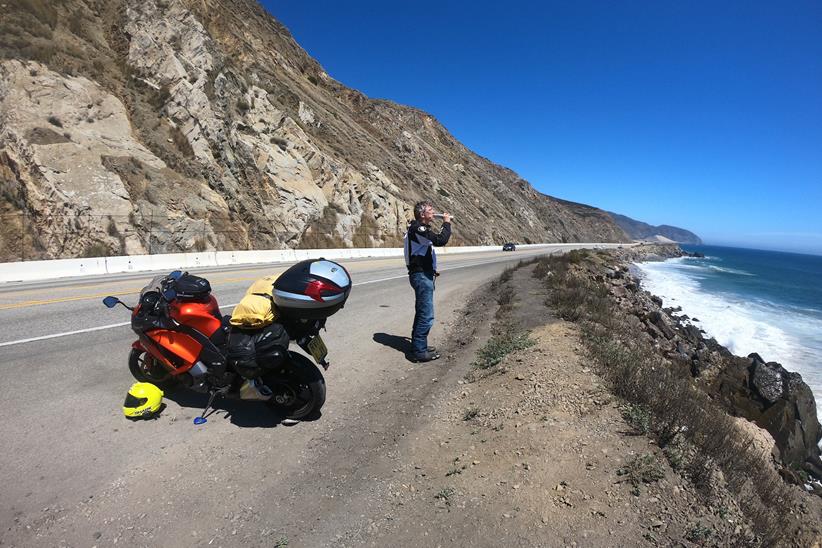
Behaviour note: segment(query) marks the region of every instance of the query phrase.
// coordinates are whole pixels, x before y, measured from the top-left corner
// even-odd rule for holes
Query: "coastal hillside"
[[[631,238],[635,240],[658,241],[662,243],[666,241],[688,244],[701,245],[702,241],[697,235],[690,231],[681,228],[668,225],[664,225],[654,226],[617,213],[609,212],[609,214],[616,224]]]
[[[454,138],[434,117],[417,109],[367,97],[330,77],[259,4],[249,0],[59,1],[13,0],[6,4],[0,28],[0,256],[0,260],[227,249],[398,245],[413,203],[425,197],[457,217],[457,244],[495,244],[513,242],[630,241],[603,210],[542,195],[514,172],[475,154]]]

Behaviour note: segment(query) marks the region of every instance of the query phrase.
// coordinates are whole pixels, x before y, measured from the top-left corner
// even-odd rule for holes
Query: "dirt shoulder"
[[[672,458],[650,437],[637,432],[637,410],[613,395],[587,359],[577,325],[556,318],[546,306],[546,287],[532,276],[533,266],[527,266],[504,276],[491,295],[498,301],[478,303],[495,312],[495,324],[467,325],[467,332],[479,328],[496,337],[479,350],[488,356],[504,325],[530,331],[531,346],[510,353],[497,364],[481,370],[465,360],[453,364],[443,379],[442,401],[398,447],[403,464],[394,469],[393,479],[387,483],[386,518],[377,518],[359,539],[373,545],[544,546],[707,546],[756,545],[756,536],[734,497],[718,484],[708,490],[697,488],[683,471],[672,469]]]

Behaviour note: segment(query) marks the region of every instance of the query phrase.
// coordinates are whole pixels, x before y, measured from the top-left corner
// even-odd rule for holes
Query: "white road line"
[[[114,328],[129,325],[131,321],[84,329],[73,331],[25,339],[0,343],[0,347],[8,346],[56,338],[66,336]]]
[[[92,332],[120,327],[130,325],[130,321],[119,323],[54,334],[0,343],[0,347],[3,347],[57,338],[79,334]],[[461,265],[443,269],[443,271],[453,270],[475,266],[492,264],[512,260],[507,258],[502,260],[480,262]],[[408,274],[399,275],[361,282],[353,284],[353,287],[397,279],[406,278]],[[223,305],[224,308],[230,308],[239,303]]]

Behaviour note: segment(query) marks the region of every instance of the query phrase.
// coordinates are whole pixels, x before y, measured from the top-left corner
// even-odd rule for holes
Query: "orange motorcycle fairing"
[[[211,294],[206,302],[194,301],[173,301],[170,305],[169,316],[181,324],[188,326],[198,331],[207,337],[211,337],[222,325],[222,318],[217,300]]]
[[[169,368],[172,374],[179,375],[188,371],[196,362],[202,350],[203,345],[192,337],[182,332],[160,329],[156,329],[145,334],[151,342],[161,349],[161,352],[157,353]],[[178,364],[173,363],[169,358],[169,354],[175,357]]]

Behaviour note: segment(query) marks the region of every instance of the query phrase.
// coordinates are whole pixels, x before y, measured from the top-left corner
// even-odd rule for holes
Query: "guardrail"
[[[350,248],[332,249],[237,251],[216,251],[154,255],[122,256],[34,261],[11,263],[0,263],[0,283],[16,281],[32,281],[59,278],[131,272],[172,270],[249,264],[290,263],[313,258],[343,259],[377,257],[399,257],[403,255],[403,248]],[[500,250],[501,246],[463,246],[438,248],[436,253],[446,255],[464,253]],[[525,244],[517,246],[518,249],[557,247],[571,245],[590,246],[605,245],[594,243],[569,244]]]

